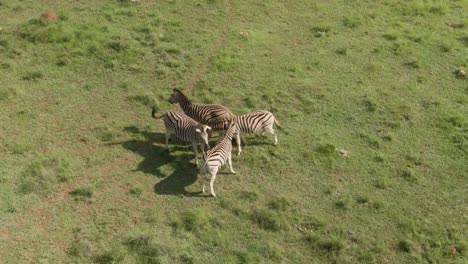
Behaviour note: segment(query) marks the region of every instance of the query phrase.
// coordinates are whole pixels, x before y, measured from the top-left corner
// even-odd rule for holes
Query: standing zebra
[[[197,146],[199,143],[203,154],[205,151],[205,146],[208,150],[210,147],[208,141],[208,133],[211,129],[209,126],[200,124],[191,118],[180,111],[173,111],[167,112],[159,116],[156,116],[156,111],[153,107],[152,112],[152,118],[158,119],[164,117],[163,119],[166,131],[165,142],[166,146],[166,150],[169,151],[169,146],[168,142],[171,135],[174,134],[180,139],[186,141],[191,141],[193,148],[195,156],[195,162],[198,168],[198,151]]]
[[[173,104],[179,103],[185,114],[189,116],[195,120],[201,123],[206,125],[210,125],[215,123],[224,122],[228,124],[229,122],[234,116],[228,108],[220,104],[195,104],[191,103],[187,96],[184,95],[181,91],[177,89],[173,89],[173,93],[168,101]]]
[[[277,145],[278,141],[276,134],[273,127],[274,123],[278,127],[280,127],[279,123],[271,112],[264,110],[258,110],[252,113],[240,116],[235,117],[234,120],[238,128],[237,132],[235,133],[236,141],[238,147],[238,151],[237,155],[240,155],[241,151],[241,140],[240,133],[254,133],[258,132],[262,130],[262,135],[265,131],[275,136],[274,137],[274,145]],[[226,122],[219,122],[211,126],[215,130],[226,130]]]
[[[215,147],[203,154],[203,163],[199,174],[199,178],[202,184],[202,192],[205,193],[205,179],[208,179],[208,174],[210,177],[210,191],[212,196],[216,197],[214,190],[214,184],[217,173],[221,166],[228,162],[230,169],[231,173],[236,174],[232,167],[231,153],[232,149],[232,136],[236,133],[237,129],[236,123],[233,121],[231,121],[225,134],[223,138]]]

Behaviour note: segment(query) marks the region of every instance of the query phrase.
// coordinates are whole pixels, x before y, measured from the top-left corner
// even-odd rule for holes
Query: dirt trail
[[[232,18],[232,4],[230,0],[226,1],[226,10],[227,18],[223,29],[220,35],[216,40],[212,46],[208,54],[206,61],[199,66],[193,74],[188,84],[183,91],[187,95],[191,93],[196,86],[203,78],[207,72],[209,67],[212,63],[214,59],[221,49],[224,47],[227,40],[228,39],[231,26]]]
[[[14,236],[14,231],[25,227],[29,225],[38,229],[47,230],[50,224],[55,220],[51,208],[64,201],[69,197],[69,194],[76,188],[73,186],[80,186],[88,183],[92,180],[86,175],[92,175],[89,173],[83,173],[84,176],[80,177],[57,193],[40,204],[35,208],[23,215],[19,215],[12,220],[10,225],[1,227],[0,232],[0,243],[8,241]],[[184,90],[184,93],[190,94],[200,81],[203,79],[214,59],[219,52],[224,46],[228,38],[232,19],[232,5],[231,0],[226,0],[226,10],[227,18],[224,27],[221,31],[220,35],[216,40],[210,49],[206,61],[198,66],[193,73],[187,85]],[[115,164],[122,164],[122,159],[117,159],[99,168],[94,168],[92,169],[107,170],[112,170]],[[35,223],[31,223],[31,219],[37,219]],[[2,255],[0,252],[0,259],[2,259]],[[175,85],[175,81],[171,84]]]

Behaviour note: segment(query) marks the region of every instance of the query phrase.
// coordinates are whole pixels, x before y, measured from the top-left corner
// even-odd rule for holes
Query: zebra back
[[[189,116],[195,120],[203,124],[210,125],[214,124],[221,121],[230,121],[234,116],[228,108],[220,104],[192,104],[188,97],[179,90],[175,88],[171,97],[169,100],[170,103],[179,103],[184,112]]]
[[[191,104],[186,113],[193,118],[203,124],[210,125],[224,122],[228,123],[234,116],[228,108],[220,104],[208,104],[210,105],[202,104]]]
[[[263,128],[273,124],[275,120],[274,116],[271,112],[264,110],[259,110],[252,113],[236,117],[235,120],[238,128],[241,132],[246,133],[254,133],[259,131]]]

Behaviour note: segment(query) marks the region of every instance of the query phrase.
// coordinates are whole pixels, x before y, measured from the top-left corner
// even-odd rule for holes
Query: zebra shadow
[[[124,131],[128,133],[141,136],[139,138],[126,141],[120,143],[124,148],[138,154],[144,158],[137,166],[135,170],[154,175],[161,179],[154,186],[155,193],[162,195],[172,195],[195,196],[199,194],[199,192],[194,193],[186,191],[186,187],[194,184],[197,180],[198,170],[195,164],[190,161],[193,159],[193,152],[191,143],[181,141],[172,136],[170,141],[176,145],[170,144],[171,152],[167,152],[164,145],[165,137],[165,133],[156,133],[150,132],[146,129],[142,130],[134,126],[129,127],[125,127]]]

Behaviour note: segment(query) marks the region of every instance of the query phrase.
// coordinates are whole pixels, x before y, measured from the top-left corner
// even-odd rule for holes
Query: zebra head
[[[207,151],[208,150],[210,149],[209,141],[209,137],[208,133],[211,131],[211,127],[206,125],[199,124],[195,131],[197,135],[197,141],[204,145]]]
[[[169,100],[170,103],[172,104],[179,103],[185,99],[186,99],[186,96],[178,89],[174,88],[173,91],[173,92]]]

